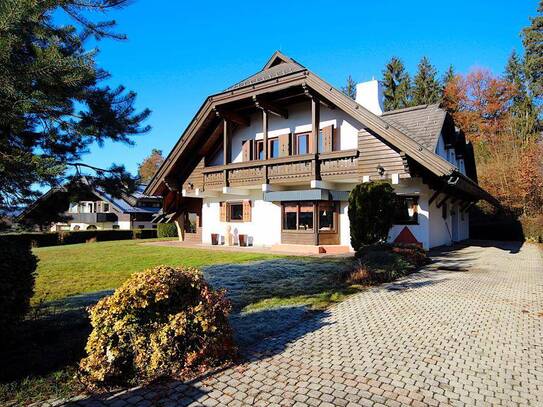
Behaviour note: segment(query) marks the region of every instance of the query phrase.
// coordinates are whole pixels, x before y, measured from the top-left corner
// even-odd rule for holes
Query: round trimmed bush
[[[232,334],[227,317],[231,307],[223,291],[214,291],[204,279],[200,271],[193,268],[174,268],[166,266],[159,266],[133,275],[110,296],[99,301],[90,311],[92,330],[86,348],[88,356],[80,362],[81,377],[90,386],[103,386],[147,382],[162,377],[181,377],[219,365],[230,359],[234,353]]]

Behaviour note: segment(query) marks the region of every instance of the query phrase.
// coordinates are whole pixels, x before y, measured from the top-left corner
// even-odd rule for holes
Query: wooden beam
[[[312,132],[311,134],[313,146],[311,153],[316,154],[318,153],[318,138],[320,127],[320,105],[318,99],[312,96],[311,101],[311,106]]]
[[[304,90],[304,94],[308,97],[312,99],[318,99],[319,103],[324,105],[325,106],[330,109],[335,109],[335,105],[327,99],[310,88],[305,84],[305,83],[301,85]]]
[[[430,198],[429,201],[429,206],[431,206],[431,205],[434,201],[439,195],[441,192],[441,190],[436,190]]]
[[[445,195],[445,196],[441,201],[436,204],[436,207],[439,208],[449,199],[449,195]]]
[[[268,160],[268,113],[266,110],[262,110],[262,121],[263,143],[263,152],[264,160]],[[254,158],[256,159],[260,158],[258,156]]]
[[[288,118],[288,111],[285,109],[271,102],[264,100],[256,95],[252,97],[256,107],[260,109],[265,110],[270,113],[283,118],[286,119]]]
[[[241,115],[237,112],[220,109],[216,107],[214,107],[215,114],[219,117],[227,120],[240,126],[248,127],[250,124],[250,120],[248,117]]]
[[[225,119],[223,119],[223,164],[226,165],[230,163],[230,141],[231,143],[230,126],[229,121]]]

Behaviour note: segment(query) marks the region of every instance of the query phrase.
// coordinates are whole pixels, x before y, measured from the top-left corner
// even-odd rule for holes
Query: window
[[[90,225],[85,229],[88,230],[97,230],[97,227],[94,225]]]
[[[264,160],[264,155],[263,140],[256,140],[255,145],[255,151],[254,155],[255,159],[260,160]]]
[[[299,154],[308,154],[309,152],[309,134],[298,134],[296,137],[296,153]]]
[[[268,152],[269,158],[275,158],[279,157],[279,142],[278,138],[268,139]]]
[[[138,226],[139,229],[144,229],[144,225],[141,224],[139,225]]]
[[[79,225],[75,225],[73,228],[74,231],[79,231],[80,230],[80,226]]]
[[[120,227],[119,225],[113,225],[112,228],[113,230],[117,230],[121,228]]]
[[[185,232],[188,233],[196,233],[197,229],[197,221],[198,217],[196,213],[188,213],[186,217],[185,224]]]
[[[310,204],[300,204],[299,211],[299,219],[298,230],[313,230],[313,203]]]
[[[286,230],[296,230],[297,228],[298,205],[296,204],[285,204],[284,207],[284,217],[283,228]]]
[[[318,153],[324,152],[324,143],[323,130],[321,129],[319,130],[318,139]]]
[[[103,206],[103,212],[109,212],[109,203],[105,203],[104,201],[102,208]]]
[[[157,229],[157,225],[155,224],[153,224],[152,227],[153,229]]]
[[[397,198],[397,203],[394,220],[394,223],[399,225],[404,224],[418,224],[418,196],[405,196],[399,195]]]
[[[229,210],[229,220],[233,222],[239,221],[243,221],[243,204],[241,203],[230,203],[228,204]]]
[[[335,206],[333,202],[319,202],[318,206],[319,210],[319,231],[331,231],[335,230],[334,219]]]

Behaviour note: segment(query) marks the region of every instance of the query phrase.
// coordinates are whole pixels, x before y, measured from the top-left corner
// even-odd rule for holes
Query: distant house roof
[[[432,104],[430,105],[422,105],[401,109],[385,112],[381,117],[391,125],[397,128],[431,151],[435,151],[440,134],[442,130],[447,113],[444,109],[440,108],[439,104]]]

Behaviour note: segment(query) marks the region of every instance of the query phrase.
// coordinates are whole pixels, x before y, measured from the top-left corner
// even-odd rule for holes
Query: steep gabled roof
[[[158,194],[165,186],[164,179],[177,164],[181,162],[184,155],[186,162],[187,156],[183,154],[189,145],[194,145],[193,138],[201,134],[200,128],[210,117],[214,117],[214,110],[216,106],[256,94],[260,92],[269,92],[291,86],[302,86],[306,89],[310,89],[321,98],[330,102],[362,124],[366,128],[403,153],[434,175],[441,178],[453,175],[466,181],[470,186],[473,181],[459,173],[456,167],[433,151],[436,149],[429,146],[432,144],[431,135],[438,126],[437,112],[431,112],[436,114],[436,119],[431,121],[432,126],[428,124],[418,137],[409,134],[408,123],[401,124],[398,116],[393,120],[394,115],[381,117],[374,114],[292,59],[277,51],[269,60],[262,70],[222,92],[208,97],[202,105],[195,116],[147,187],[144,193],[152,195]],[[486,192],[477,187],[481,191],[481,196],[484,200]],[[419,132],[417,127],[410,126]],[[401,111],[395,113],[401,116]]]
[[[422,105],[385,112],[382,116],[384,120],[397,128],[431,151],[435,151],[444,123],[447,114],[445,110],[441,108],[439,104],[432,104],[430,105]]]
[[[283,76],[287,74],[305,70],[306,68],[291,58],[283,54],[279,51],[276,51],[264,66],[262,70],[235,84],[225,90],[230,90],[252,85],[261,82]]]

